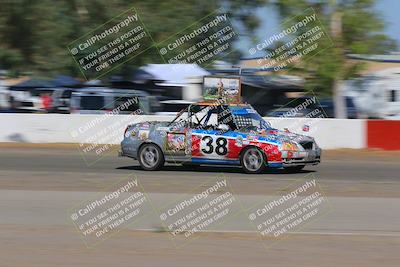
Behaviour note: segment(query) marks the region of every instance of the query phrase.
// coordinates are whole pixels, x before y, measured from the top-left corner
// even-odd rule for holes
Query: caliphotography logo
[[[124,96],[112,98],[110,102],[99,110],[100,115],[89,115],[85,121],[77,127],[70,130],[70,135],[73,138],[82,157],[88,166],[93,165],[104,157],[111,154],[117,154],[118,146],[125,137],[124,133],[129,125],[139,122],[144,119],[144,115],[148,113],[148,106],[144,97],[134,96],[127,91]],[[94,96],[83,94],[80,100],[95,98]],[[110,98],[104,97],[105,101]]]
[[[328,202],[328,198],[324,194],[321,187],[317,183],[316,177],[312,174],[299,179],[289,185],[276,196],[272,196],[258,205],[256,205],[248,210],[248,218],[259,234],[266,249],[270,249],[276,242],[288,237],[294,233],[304,231],[308,225],[330,212],[331,208]]]
[[[68,45],[68,49],[73,57],[83,76],[87,79],[95,79],[103,76],[124,63],[132,59],[147,50],[152,46],[152,42],[135,8],[131,8],[122,13],[114,18],[72,42]]]

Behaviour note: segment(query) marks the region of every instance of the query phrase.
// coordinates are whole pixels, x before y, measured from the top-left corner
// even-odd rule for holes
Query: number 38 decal
[[[228,152],[227,143],[228,145],[227,139],[222,137],[213,138],[212,136],[203,136],[201,140],[201,151],[205,154],[214,154],[214,153],[221,156],[226,155]]]

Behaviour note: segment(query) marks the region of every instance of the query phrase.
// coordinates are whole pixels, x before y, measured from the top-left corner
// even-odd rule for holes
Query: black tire
[[[299,166],[284,167],[285,170],[290,173],[293,173],[301,171],[305,166],[306,165],[297,165]]]
[[[138,160],[142,168],[142,169],[150,171],[159,170],[164,166],[165,161],[164,156],[161,150],[157,145],[150,143],[146,144],[144,144],[140,149],[138,155]]]
[[[255,174],[260,173],[264,171],[266,167],[266,161],[265,154],[259,148],[255,147],[249,147],[242,151],[240,158],[240,161],[242,168],[246,173]]]

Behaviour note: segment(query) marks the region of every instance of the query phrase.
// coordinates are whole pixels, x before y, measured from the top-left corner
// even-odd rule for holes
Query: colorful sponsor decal
[[[266,136],[267,135],[267,131],[264,129],[262,129],[258,131],[258,134],[262,136]]]
[[[144,123],[140,125],[140,129],[149,129],[150,128],[150,124],[146,122],[147,123]]]
[[[258,139],[259,138],[255,135],[250,135],[246,138],[250,141],[257,141]]]
[[[148,139],[149,137],[149,132],[151,131],[147,130],[140,129],[138,133],[138,136],[140,140],[144,141]]]
[[[269,130],[269,134],[272,135],[277,135],[278,134],[278,130]]]
[[[282,145],[282,150],[287,151],[295,151],[297,150],[297,146],[293,143],[288,142],[284,142]]]
[[[186,148],[186,135],[183,133],[167,133],[166,143],[166,147],[165,147],[167,151],[178,152],[185,152]]]
[[[241,136],[237,136],[236,139],[236,143],[235,141],[236,146],[241,147],[243,146],[243,137]]]
[[[161,126],[159,126],[159,128],[158,126],[156,130],[161,131],[169,131],[170,130],[169,127]]]

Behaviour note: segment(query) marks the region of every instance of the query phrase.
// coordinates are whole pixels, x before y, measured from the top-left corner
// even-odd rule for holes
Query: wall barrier
[[[101,118],[105,115],[62,114],[0,114],[0,142],[50,143],[81,143],[88,139],[88,135],[80,134],[81,130],[91,126],[90,132],[99,132],[111,125],[117,125],[115,128],[116,137],[105,142],[112,144],[118,144],[122,139],[123,135],[123,131],[128,123],[155,120],[167,121],[173,118],[170,116],[158,116],[152,115],[132,116],[126,115],[108,116],[105,120],[98,124],[94,123]],[[331,119],[265,118],[274,127],[282,130],[285,128],[293,132],[308,135],[314,137],[321,148],[328,149],[350,148],[354,149],[367,148],[400,149],[400,121],[379,121]],[[302,131],[305,127],[308,131]]]
[[[367,135],[367,148],[377,148],[387,150],[400,150],[400,121],[375,120],[369,120],[366,125],[367,131],[366,129]]]
[[[298,118],[265,118],[275,128],[282,130],[286,128],[292,132],[306,135],[314,137],[319,146],[324,149],[338,149],[343,148],[360,149],[366,147],[365,130],[365,120],[331,119],[320,119]],[[303,131],[303,126],[308,126],[309,130],[308,132]]]

